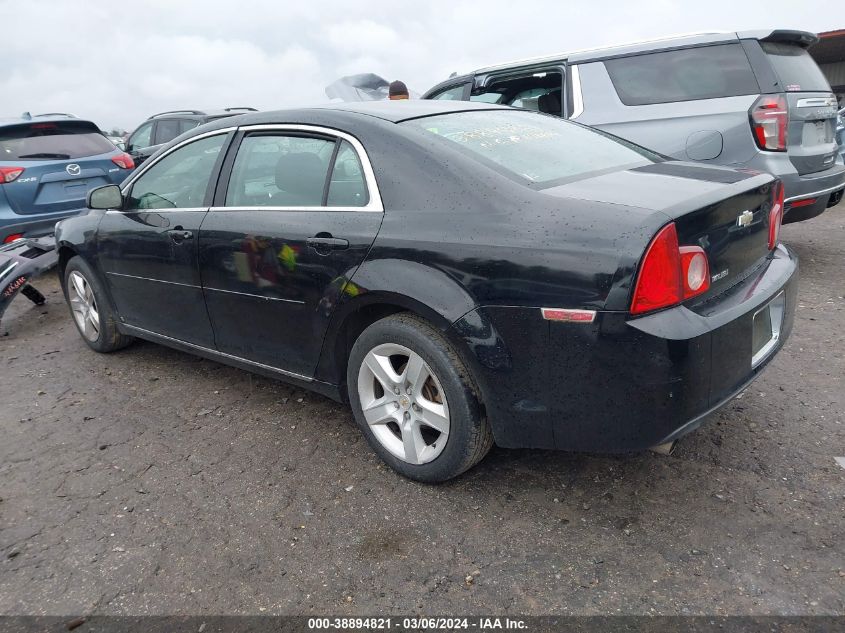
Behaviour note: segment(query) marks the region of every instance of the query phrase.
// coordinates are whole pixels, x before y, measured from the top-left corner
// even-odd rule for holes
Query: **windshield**
[[[472,157],[528,184],[543,188],[602,172],[623,169],[661,161],[662,157],[621,139],[555,117],[514,110],[488,110],[482,111],[452,113],[410,120],[403,123],[436,136]]]
[[[77,121],[61,121],[16,125],[0,129],[0,161],[15,160],[34,160],[73,159],[107,153],[115,150],[114,145],[100,133],[92,123]]]

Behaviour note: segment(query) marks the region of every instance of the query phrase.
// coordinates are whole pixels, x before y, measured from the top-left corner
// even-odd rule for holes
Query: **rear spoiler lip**
[[[814,45],[820,41],[820,38],[814,33],[806,31],[782,29],[772,30],[769,35],[759,38],[760,41],[767,42],[776,42],[794,44],[806,49]]]

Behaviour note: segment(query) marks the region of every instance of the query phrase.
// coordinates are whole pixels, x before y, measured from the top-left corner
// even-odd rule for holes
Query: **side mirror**
[[[105,185],[92,190],[88,193],[86,204],[89,209],[98,210],[121,209],[123,205],[123,196],[120,189],[117,185]]]

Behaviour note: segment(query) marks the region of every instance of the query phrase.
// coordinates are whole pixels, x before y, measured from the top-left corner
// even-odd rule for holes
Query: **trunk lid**
[[[668,161],[577,181],[542,191],[548,194],[650,209],[662,216],[657,222],[675,221],[680,245],[698,245],[707,253],[711,281],[710,290],[692,300],[696,302],[721,293],[747,277],[765,261],[769,254],[768,243],[769,214],[775,181],[770,175],[675,161]]]
[[[836,98],[831,92],[793,92],[786,95],[789,106],[789,120],[787,138],[787,150],[790,160],[800,175],[826,170],[833,166],[837,153],[836,130],[837,121]]]

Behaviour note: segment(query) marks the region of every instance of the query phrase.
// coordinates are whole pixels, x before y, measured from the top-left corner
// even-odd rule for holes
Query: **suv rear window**
[[[92,123],[76,121],[61,121],[57,122],[39,122],[0,128],[0,161],[13,160],[17,161],[25,160],[73,159],[107,153],[115,150],[114,145],[100,133]]]
[[[759,87],[742,46],[738,43],[659,52],[608,60],[604,62],[620,100],[627,106],[644,105],[726,97],[759,93]]]
[[[761,42],[761,47],[767,55],[785,91],[816,91],[831,92],[830,85],[814,60],[804,48],[794,45],[776,42]]]
[[[661,157],[637,146],[599,131],[553,117],[534,113],[509,110],[488,110],[486,111],[453,113],[409,120],[401,124],[420,129],[439,138],[469,156],[514,179],[541,188],[552,186],[598,173],[645,165],[660,161]]]

